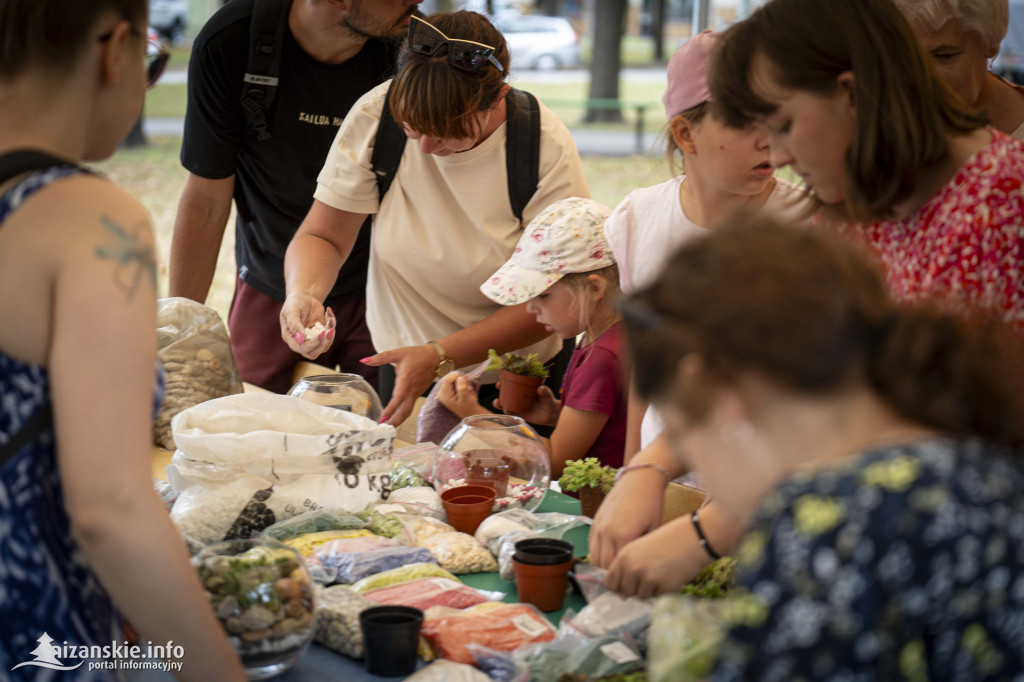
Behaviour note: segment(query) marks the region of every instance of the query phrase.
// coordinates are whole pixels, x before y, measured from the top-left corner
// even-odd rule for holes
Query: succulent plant
[[[597,458],[590,457],[579,460],[568,460],[558,481],[560,487],[565,491],[576,492],[585,487],[597,488],[606,494],[610,491],[614,483],[616,469],[606,465],[602,465]]]
[[[487,370],[503,369],[515,374],[523,376],[545,378],[549,376],[549,371],[536,353],[532,353],[524,357],[513,353],[506,353],[500,356],[491,348],[488,352],[489,363]]]

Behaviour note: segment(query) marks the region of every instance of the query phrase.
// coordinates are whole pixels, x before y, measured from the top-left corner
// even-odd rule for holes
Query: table
[[[367,673],[363,666],[363,662],[346,657],[314,642],[295,666],[274,679],[283,682],[323,682],[327,680],[344,680],[348,682],[361,682],[399,679],[381,677]],[[503,601],[511,603],[518,601],[514,583],[502,580],[496,572],[459,576],[464,583],[474,588],[507,593]],[[577,515],[581,512],[579,500],[549,489],[537,512],[559,512]],[[589,525],[570,530],[563,538],[574,544],[576,557],[585,557],[589,552],[588,538]],[[567,608],[578,612],[587,604],[578,592],[567,593],[563,610],[545,614],[556,628]],[[130,682],[166,682],[174,679],[172,675],[155,671],[133,671],[126,676]],[[421,660],[418,669],[426,665]]]

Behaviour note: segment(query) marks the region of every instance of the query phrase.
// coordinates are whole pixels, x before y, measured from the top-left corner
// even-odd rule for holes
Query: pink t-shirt
[[[904,220],[882,220],[871,224],[849,224],[838,227],[841,233],[868,246],[882,264],[890,291],[900,301],[911,303],[937,299],[945,308],[955,309],[964,306],[978,307],[997,312],[1019,332],[1024,333],[1024,298],[1021,279],[1024,253],[1024,143],[991,128],[993,140],[976,153],[934,197]]]
[[[561,398],[563,406],[585,411],[609,415],[609,419],[585,456],[598,458],[602,464],[618,468],[623,464],[626,433],[628,395],[621,356],[622,352],[622,337],[621,322],[612,326],[592,343],[574,351],[563,380]]]

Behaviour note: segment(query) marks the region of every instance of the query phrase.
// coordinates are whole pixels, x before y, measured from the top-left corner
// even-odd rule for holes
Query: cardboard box
[[[665,491],[662,524],[684,515],[691,513],[702,505],[706,497],[706,493],[695,488],[670,481]]]

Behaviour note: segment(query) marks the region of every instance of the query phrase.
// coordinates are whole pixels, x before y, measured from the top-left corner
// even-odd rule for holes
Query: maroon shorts
[[[228,323],[232,351],[242,380],[277,393],[286,393],[293,384],[292,378],[296,364],[307,359],[291,350],[282,339],[279,318],[283,303],[258,291],[237,277],[235,291],[229,312]],[[330,348],[313,362],[344,372],[355,373],[364,377],[377,389],[377,368],[361,365],[359,359],[375,354],[365,320],[365,299],[346,304],[332,306],[337,321],[334,340]]]

